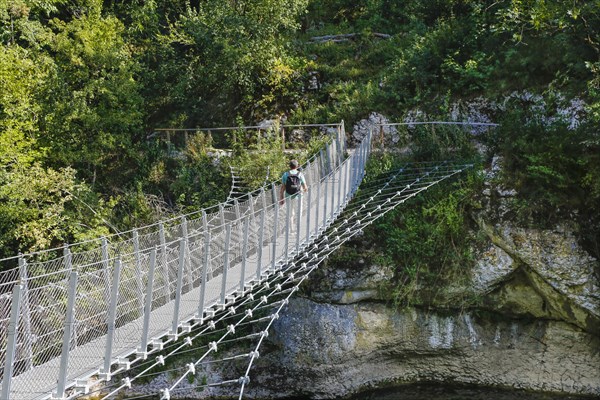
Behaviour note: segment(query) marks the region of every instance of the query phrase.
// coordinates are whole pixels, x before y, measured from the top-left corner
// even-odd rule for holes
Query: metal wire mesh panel
[[[335,181],[347,180],[341,169],[341,141],[337,138],[305,167],[304,172],[312,197],[305,194],[293,200],[294,207],[279,204],[279,183],[202,212],[137,229],[121,234],[69,246],[39,255],[22,256],[23,266],[0,272],[0,349],[5,349],[12,305],[11,292],[20,278],[24,286],[18,319],[12,385],[12,392],[17,399],[41,399],[57,388],[57,380],[64,379],[62,387],[70,387],[75,380],[110,371],[110,366],[132,355],[149,351],[167,334],[176,336],[183,325],[194,318],[203,318],[206,309],[226,303],[229,296],[244,292],[246,287],[281,268],[290,255],[309,242],[311,230],[307,224],[310,219],[315,233],[326,220],[323,208],[334,196]],[[339,208],[343,196],[338,194],[334,207]],[[334,216],[334,208],[328,205],[328,219]],[[0,361],[5,365],[5,350],[0,350]],[[72,271],[77,273],[76,284],[72,279]],[[71,310],[67,306],[71,299],[74,305]],[[37,381],[35,388],[27,383]],[[72,310],[72,320],[66,320]],[[145,299],[148,287],[151,294]]]

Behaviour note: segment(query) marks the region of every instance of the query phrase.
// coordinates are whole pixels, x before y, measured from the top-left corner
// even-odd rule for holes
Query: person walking
[[[286,201],[291,201],[290,208],[290,216],[291,222],[295,221],[295,212],[298,211],[302,216],[302,206],[299,193],[308,191],[308,187],[303,173],[299,169],[299,165],[298,161],[294,159],[289,162],[289,166],[290,170],[285,172],[282,176],[282,184],[280,189],[279,198],[280,205],[284,205]],[[296,224],[292,223],[292,231],[294,231]]]

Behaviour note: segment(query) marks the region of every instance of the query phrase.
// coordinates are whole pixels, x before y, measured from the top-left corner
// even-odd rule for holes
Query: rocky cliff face
[[[469,278],[444,289],[450,299],[454,293],[465,293],[476,300],[473,307],[440,307],[397,309],[391,306],[379,288],[393,276],[392,270],[359,258],[344,266],[323,266],[313,278],[304,294],[293,298],[273,327],[251,372],[251,384],[245,388],[246,398],[279,398],[304,395],[322,399],[353,395],[369,389],[423,381],[470,384],[537,391],[584,395],[596,398],[600,397],[600,297],[598,261],[580,247],[571,227],[567,224],[544,230],[520,227],[511,223],[506,202],[515,192],[489,186],[484,193],[484,208],[473,218],[488,240],[486,245],[478,250],[478,260],[472,268],[464,268]],[[198,392],[192,383],[183,395],[187,398],[239,395],[239,388],[217,387]],[[160,375],[146,391],[165,386]],[[209,364],[206,374],[217,376],[222,372]]]
[[[307,394],[316,398],[330,398],[350,395],[370,388],[420,381],[454,382],[539,391],[600,396],[600,292],[597,273],[598,261],[582,250],[568,226],[558,226],[552,230],[539,230],[514,226],[507,222],[488,223],[484,214],[473,216],[489,239],[489,246],[481,251],[479,260],[470,272],[470,282],[465,287],[448,287],[448,291],[464,290],[479,298],[478,306],[467,310],[414,308],[397,310],[385,304],[377,289],[380,284],[391,276],[391,271],[376,266],[357,263],[347,268],[324,269],[310,296],[293,300],[287,311],[277,322],[255,370],[253,384],[248,387],[250,396],[277,397]],[[506,192],[498,192],[502,196],[511,196]]]

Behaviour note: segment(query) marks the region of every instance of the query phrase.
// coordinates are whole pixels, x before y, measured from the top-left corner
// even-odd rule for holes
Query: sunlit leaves
[[[42,138],[45,144],[53,148],[52,156],[65,165],[92,166],[93,179],[99,174],[106,173],[114,158],[126,155],[130,147],[132,139],[131,135],[141,127],[142,100],[139,94],[139,85],[135,78],[137,67],[123,38],[124,27],[117,18],[91,15],[65,23],[56,23],[58,30],[53,46],[56,53],[57,79],[52,90],[53,97],[49,98],[46,119],[48,134]]]

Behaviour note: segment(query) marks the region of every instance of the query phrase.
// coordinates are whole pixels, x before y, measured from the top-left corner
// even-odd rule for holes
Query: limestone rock
[[[363,119],[354,125],[350,139],[351,143],[354,144],[359,142],[371,132],[379,138],[383,138],[384,143],[396,145],[403,139],[399,131],[393,126],[385,125],[391,122],[384,116],[376,112],[372,112],[367,119]]]
[[[292,301],[286,313],[275,324],[273,334],[269,338],[269,353],[263,354],[255,371],[255,384],[278,397],[295,396],[310,393],[313,398],[333,398],[350,394],[369,387],[378,387],[406,382],[425,381],[472,383],[500,387],[594,395],[600,395],[600,354],[589,352],[590,347],[599,348],[599,338],[579,330],[563,322],[525,320],[492,322],[488,319],[467,313],[456,315],[448,315],[414,309],[397,312],[382,304],[362,303],[351,305],[339,305],[321,304],[300,298]]]

